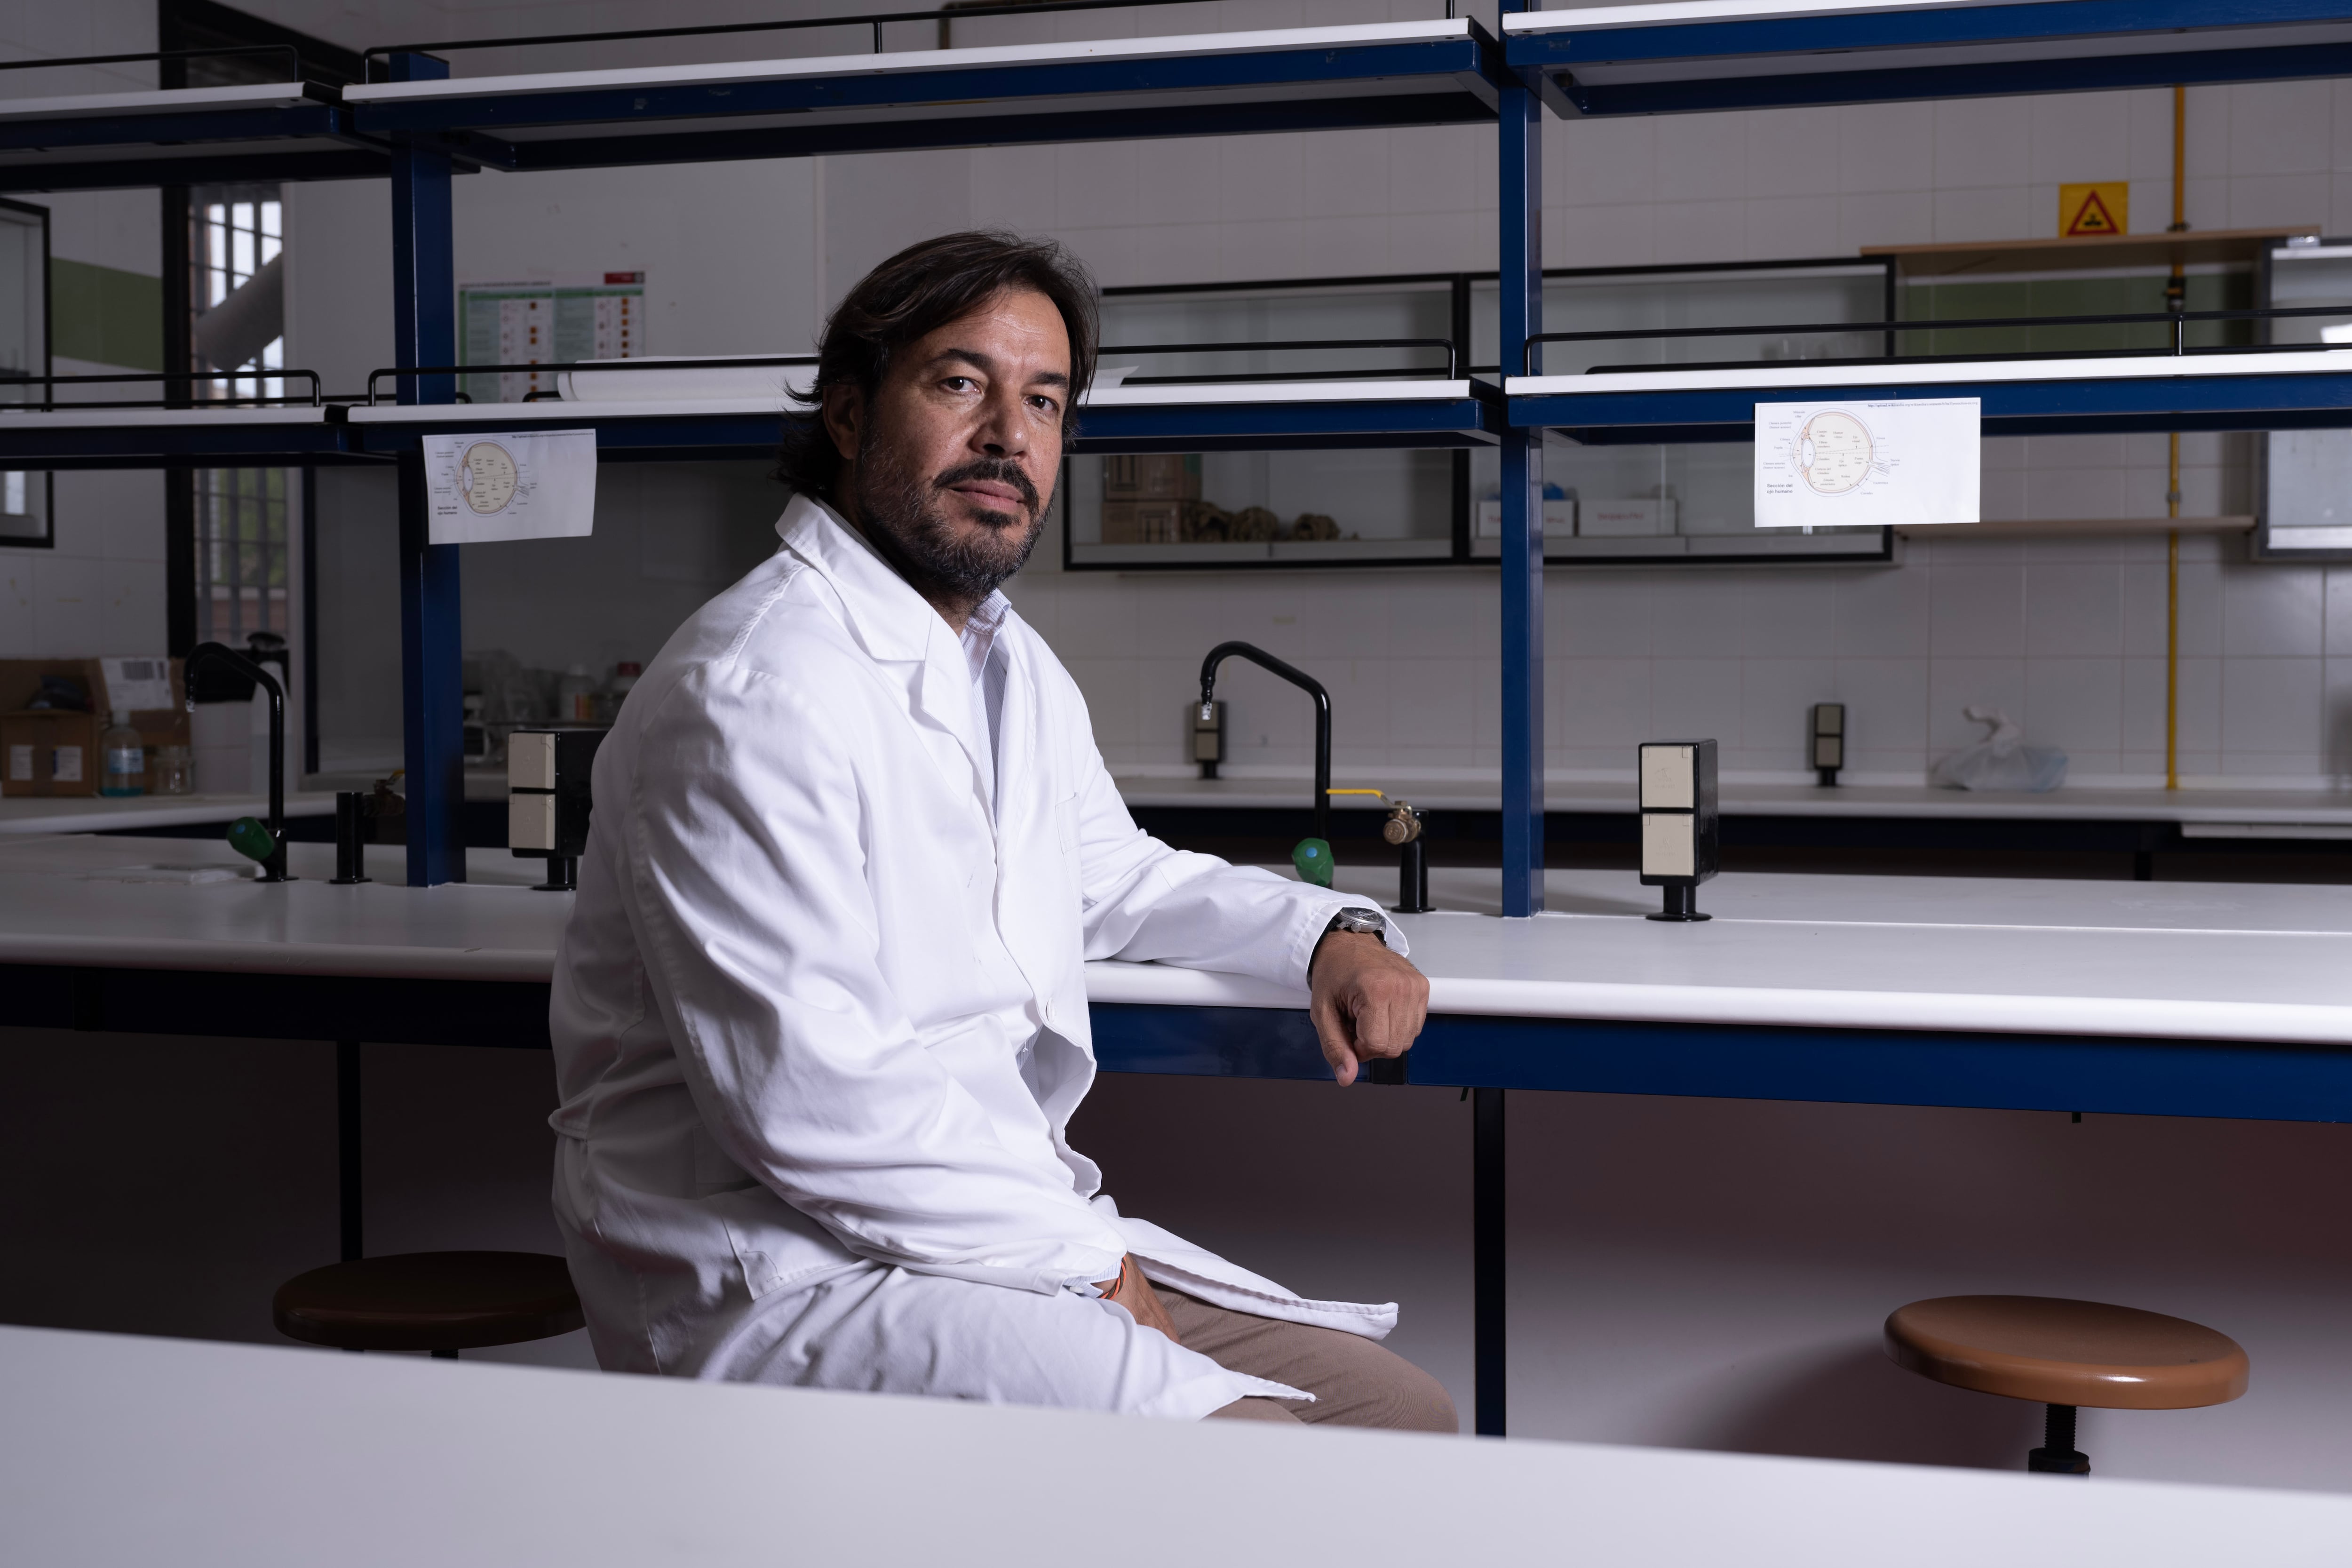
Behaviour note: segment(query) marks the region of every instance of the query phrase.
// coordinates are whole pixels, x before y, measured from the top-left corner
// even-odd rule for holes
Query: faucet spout
[[[1204,718],[1213,717],[1215,679],[1219,666],[1228,657],[1242,657],[1306,691],[1316,704],[1316,742],[1313,807],[1316,837],[1328,845],[1328,795],[1330,780],[1330,704],[1327,689],[1310,675],[1246,642],[1235,640],[1222,643],[1211,650],[1202,666],[1201,687],[1202,711]]]
[[[222,662],[267,690],[269,705],[268,852],[257,855],[240,840],[237,830],[251,819],[242,819],[231,831],[232,842],[260,863],[262,882],[281,882],[292,879],[288,874],[284,816],[285,699],[282,685],[264,666],[219,642],[205,642],[192,649],[185,660],[185,677],[192,688],[195,672],[208,663]]]

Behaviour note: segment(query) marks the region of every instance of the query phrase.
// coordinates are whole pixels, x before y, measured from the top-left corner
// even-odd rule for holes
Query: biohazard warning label
[[[2063,184],[2060,190],[2060,233],[2066,237],[2118,235],[2127,232],[2129,187],[2126,181]]]

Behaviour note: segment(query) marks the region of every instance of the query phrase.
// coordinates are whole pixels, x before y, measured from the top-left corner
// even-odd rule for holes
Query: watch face
[[[1366,934],[1382,932],[1385,929],[1385,920],[1381,916],[1366,910],[1351,909],[1340,911],[1336,917],[1336,923],[1339,929],[1351,932]]]

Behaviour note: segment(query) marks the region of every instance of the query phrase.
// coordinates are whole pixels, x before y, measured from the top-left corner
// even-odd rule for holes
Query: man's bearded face
[[[856,470],[854,506],[867,534],[904,576],[925,595],[981,601],[1024,567],[1043,532],[1045,501],[1017,460],[982,457],[929,475],[922,472],[912,443],[894,438],[896,432],[877,425]],[[1003,498],[992,493],[1005,487],[1016,493]],[[989,496],[987,503],[974,504],[973,495]]]

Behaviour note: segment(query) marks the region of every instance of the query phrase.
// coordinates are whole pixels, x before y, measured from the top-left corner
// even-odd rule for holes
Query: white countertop
[[[1441,1014],[1742,1025],[2041,1032],[2352,1045],[2352,889],[2322,886],[1727,874],[1699,892],[1709,922],[1679,926],[1643,920],[1661,901],[1628,871],[1563,871],[1547,877],[1550,913],[1531,921],[1501,921],[1496,871],[1438,868],[1431,879],[1440,913],[1399,918]],[[154,882],[140,866],[238,866],[225,844],[112,837],[0,842],[0,963],[89,964],[268,973],[545,982],[572,899],[530,889],[541,864],[492,850],[468,854],[470,883],[417,890],[400,885],[401,850],[372,849],[371,872],[385,879],[355,888],[331,887],[331,846],[291,846],[292,884]],[[1094,1002],[1297,1008],[1304,995],[1242,977],[1148,964],[1097,962],[1087,968]],[[1396,875],[1384,856],[1340,868],[1341,887],[1391,900]]]
[[[673,1564],[851,1563],[889,1568],[1022,1568],[1055,1555],[1054,1540],[1114,1543],[1108,1557],[1142,1568],[1569,1563],[1602,1568],[1969,1568],[2127,1563],[2148,1568],[2242,1563],[2292,1568],[2339,1563],[2352,1527],[2352,1497],[2099,1479],[2087,1484],[2008,1472],[1223,1422],[1175,1423],[1087,1413],[283,1348],[0,1328],[0,1503],[14,1561],[100,1568],[306,1568],[326,1560],[349,1567],[666,1568]]]
[[[1972,792],[1918,785],[1896,785],[1725,783],[1719,790],[1719,810],[1726,815],[1839,817],[2140,821],[2352,827],[2352,790],[2063,788],[2044,794]],[[1129,807],[1301,808],[1308,805],[1313,785],[1307,776],[1202,779],[1129,774],[1114,780]],[[1417,773],[1405,770],[1334,769],[1333,785],[1376,787],[1430,810],[1498,811],[1501,804],[1499,777]],[[1560,781],[1547,784],[1546,807],[1550,812],[1632,814],[1636,808],[1635,786],[1630,774],[1622,782]],[[1334,810],[1383,810],[1370,796],[1339,796],[1331,801]]]
[[[267,819],[268,803],[266,795],[198,794],[174,796],[145,795],[128,797],[24,797],[0,800],[0,838],[12,836],[97,833],[209,823],[227,824],[246,815]],[[333,815],[334,795],[294,793],[285,796],[285,816],[289,818]]]

